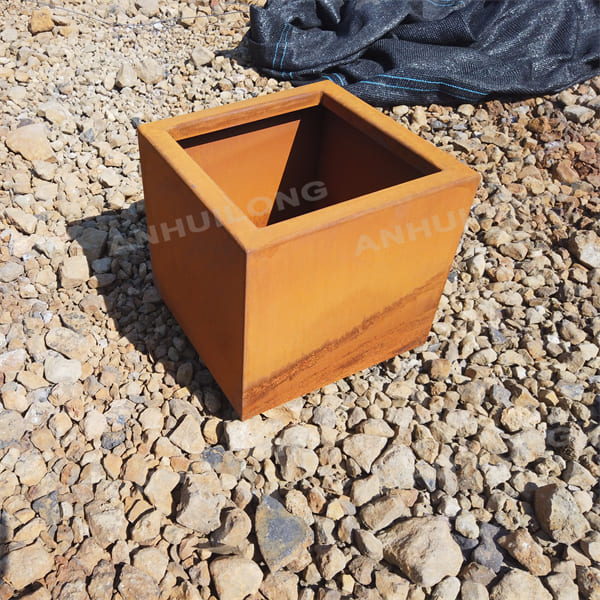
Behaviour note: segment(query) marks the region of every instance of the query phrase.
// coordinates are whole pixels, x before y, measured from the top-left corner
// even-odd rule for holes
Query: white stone
[[[251,560],[240,557],[233,556],[214,559],[210,564],[210,570],[219,600],[243,600],[248,596],[257,593],[263,580],[263,574],[259,566]]]
[[[142,81],[147,84],[152,85],[156,84],[164,79],[164,70],[161,64],[151,58],[146,58],[139,63],[137,67],[137,74]]]
[[[144,492],[149,501],[164,514],[171,514],[173,507],[173,501],[172,492],[180,480],[179,474],[165,468],[157,468],[151,475],[149,480],[144,489]]]
[[[44,375],[47,380],[53,383],[74,383],[82,376],[82,366],[80,361],[72,359],[68,359],[61,356],[49,356],[44,363]]]
[[[80,255],[65,258],[59,269],[60,282],[63,288],[70,289],[78,287],[87,282],[90,276],[88,262],[85,256]]]
[[[192,52],[192,59],[197,69],[198,68],[205,65],[209,63],[214,59],[215,55],[212,51],[202,46],[196,46]]]
[[[206,535],[219,527],[221,510],[225,504],[226,500],[221,490],[221,486],[218,478],[214,472],[210,471],[200,474],[187,474],[182,486],[180,502],[178,506],[176,519],[178,523],[195,531],[201,535]]]
[[[440,517],[418,517],[408,519],[393,526],[378,535],[383,544],[385,560],[396,566],[411,579],[414,584],[430,587],[440,582],[444,577],[449,576],[456,577],[463,563],[463,557],[461,549],[452,538],[447,519]]]
[[[147,548],[143,548],[134,554],[133,566],[143,571],[152,577],[157,583],[161,581],[166,571],[169,560],[169,556],[164,552],[155,547],[149,547]]]
[[[552,600],[552,595],[544,587],[539,578],[533,576],[525,571],[518,569],[513,569],[506,573],[502,578],[493,588],[490,595],[490,600],[514,600],[517,598],[526,598],[529,600]]]
[[[92,410],[87,413],[82,422],[84,434],[87,440],[99,440],[107,428],[107,421],[105,416],[97,410]]]
[[[33,234],[36,230],[38,222],[37,218],[34,215],[30,214],[19,208],[11,207],[5,209],[5,214],[9,222],[17,227],[22,232],[26,234]]]
[[[186,415],[181,422],[170,435],[170,441],[184,451],[190,454],[199,454],[205,449],[205,443],[199,423],[193,416]]]
[[[11,262],[6,263],[0,267],[0,282],[8,283],[13,281],[24,274],[24,266],[19,262]]]
[[[117,74],[116,79],[116,83],[119,88],[134,87],[138,83],[138,79],[136,71],[133,66],[129,63],[125,62],[121,66]]]

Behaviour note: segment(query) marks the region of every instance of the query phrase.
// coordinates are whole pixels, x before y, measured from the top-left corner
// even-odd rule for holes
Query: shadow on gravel
[[[89,286],[93,289],[79,300],[79,309],[88,316],[80,318],[93,324],[102,324],[108,333],[116,331],[115,339],[102,338],[99,342],[115,346],[110,355],[112,366],[115,352],[120,352],[119,368],[120,388],[132,382],[130,400],[152,405],[162,404],[164,397],[173,397],[188,401],[198,409],[201,415],[213,415],[223,419],[237,419],[236,415],[217,384],[154,287],[143,201],[122,210],[105,212],[100,215],[71,222],[67,230],[73,242],[70,254],[79,253],[85,255],[90,273]]]

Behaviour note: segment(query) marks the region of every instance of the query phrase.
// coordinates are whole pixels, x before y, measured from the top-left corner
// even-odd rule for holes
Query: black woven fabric
[[[299,84],[328,78],[372,104],[379,105],[480,102],[494,98],[509,99],[555,92],[600,73],[600,0],[270,0],[265,8],[252,6],[249,41],[254,60],[265,74]]]

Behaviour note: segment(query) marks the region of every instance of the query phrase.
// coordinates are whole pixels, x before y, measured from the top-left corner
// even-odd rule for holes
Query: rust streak
[[[357,326],[339,338],[325,342],[321,347],[284,367],[271,376],[264,378],[246,391],[244,401],[244,417],[252,415],[256,405],[261,402],[261,410],[265,410],[263,396],[276,394],[277,388],[287,381],[301,377],[301,371],[310,370],[313,380],[315,372],[313,368],[318,367],[320,361],[326,361],[318,371],[322,373],[332,369],[328,361],[338,348],[348,347],[348,340],[362,336],[375,325],[380,324],[389,316],[404,309],[412,301],[424,298],[436,288],[440,286],[440,281],[444,281],[444,273],[438,273],[423,285],[384,309],[368,317]],[[408,329],[412,334],[408,340],[405,336],[400,336],[402,340],[397,347],[397,352],[401,352],[417,345],[421,342],[423,328],[428,325],[437,307],[437,299],[435,304],[423,307],[420,311],[421,318],[411,321]],[[352,353],[345,354],[335,365],[334,371],[350,371],[359,361],[362,350],[362,344],[354,344]],[[381,340],[378,344],[370,340],[370,350],[386,346],[385,340]],[[438,296],[429,294],[432,298]]]

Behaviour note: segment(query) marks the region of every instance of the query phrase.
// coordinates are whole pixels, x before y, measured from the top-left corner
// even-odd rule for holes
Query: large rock
[[[22,262],[7,262],[0,267],[0,282],[7,283],[11,282],[22,276],[24,272],[24,268]]]
[[[58,501],[57,492],[51,492],[51,493],[36,499],[32,503],[32,508],[45,522],[48,527],[51,527],[59,524],[61,519],[61,513]]]
[[[457,576],[463,562],[463,557],[460,547],[452,538],[447,520],[442,517],[428,516],[412,518],[400,523],[381,533],[378,537],[383,544],[385,560],[396,566],[411,579],[413,583],[430,588],[447,576]]]
[[[86,505],[85,510],[86,519],[91,533],[96,541],[101,547],[105,548],[117,541],[126,539],[128,523],[124,513],[124,508],[122,504],[108,504],[98,500],[95,500]]]
[[[44,363],[44,375],[47,380],[53,383],[74,383],[82,376],[82,367],[81,362],[77,360],[64,358],[63,356],[49,356]]]
[[[552,595],[544,587],[539,579],[524,571],[517,569],[513,569],[506,574],[502,578],[494,587],[490,595],[490,600],[513,600],[517,599],[538,600],[552,600]]]
[[[576,542],[584,537],[589,528],[589,523],[582,514],[574,498],[566,488],[554,483],[536,489],[534,505],[536,516],[542,527],[555,541],[570,545]]]
[[[376,588],[383,600],[406,600],[407,597],[410,590],[410,582],[406,579],[385,569],[382,569],[375,572],[375,582]]]
[[[259,547],[264,560],[271,572],[275,572],[301,556],[304,551],[312,542],[312,532],[304,520],[291,514],[276,500],[266,495],[256,510],[255,523],[255,531]]]
[[[16,462],[14,469],[15,474],[18,476],[22,485],[33,486],[38,484],[47,473],[47,465],[41,453],[35,449],[33,449],[22,454]]]
[[[52,123],[60,126],[67,120],[73,118],[66,104],[53,100],[50,100],[38,106],[38,115],[42,116]],[[37,161],[34,165],[35,172],[44,179],[50,181],[56,171],[56,165],[53,170],[51,164],[43,161]]]
[[[412,514],[404,501],[403,497],[396,493],[392,492],[374,500],[363,507],[360,512],[360,518],[365,526],[374,531],[378,531],[387,527],[401,517],[408,517]]]
[[[118,590],[124,600],[158,600],[160,593],[160,589],[154,579],[140,569],[125,564],[121,572]]]
[[[18,487],[19,483],[17,476],[12,472],[5,471],[0,473],[0,504],[3,503],[6,498],[15,494]]]
[[[277,432],[282,429],[285,423],[277,421],[273,419],[263,420],[259,415],[245,421],[227,421],[223,424],[224,428],[224,438],[229,450],[234,451],[259,448],[267,446],[270,448],[273,439]]]
[[[137,74],[141,80],[150,85],[154,85],[164,79],[164,70],[161,64],[160,64],[155,60],[151,58],[146,58],[139,63],[137,67]]]
[[[387,443],[387,438],[375,435],[365,434],[356,434],[348,436],[344,440],[342,446],[344,453],[355,461],[364,472],[370,472],[373,462],[379,455]]]
[[[580,566],[577,569],[577,585],[578,585],[581,597],[586,600],[600,600],[600,570],[594,567]]]
[[[54,153],[47,138],[45,126],[41,123],[36,123],[19,127],[8,135],[5,141],[10,150],[20,154],[29,161],[40,160],[48,160],[54,157]]]
[[[195,66],[198,68],[207,64],[211,62],[215,58],[215,54],[210,50],[202,46],[196,46],[192,52],[191,56]]]
[[[545,578],[546,587],[548,587],[552,594],[554,600],[579,600],[579,591],[577,586],[569,576],[567,573],[556,573]]]
[[[68,358],[80,361],[85,361],[89,354],[89,342],[85,337],[66,327],[54,327],[48,331],[45,337],[45,342],[48,347],[62,354]]]
[[[17,590],[20,590],[40,579],[46,576],[54,567],[54,561],[51,554],[46,551],[39,542],[35,544],[9,552],[0,561],[0,571],[2,578]]]
[[[140,12],[147,17],[153,17],[157,16],[160,12],[160,5],[159,0],[137,0],[136,4],[139,8]]]
[[[568,244],[569,249],[576,259],[585,265],[592,268],[596,268],[600,267],[600,237],[592,230],[587,230],[583,231],[576,231],[570,236]]]
[[[232,556],[214,559],[210,565],[210,570],[219,600],[243,600],[249,595],[257,593],[263,580],[263,574],[259,566],[251,560],[244,558]]]
[[[461,584],[459,579],[455,577],[447,577],[435,586],[431,595],[431,600],[455,600],[458,596],[461,588]]]
[[[85,256],[81,255],[66,257],[59,269],[60,282],[63,288],[70,289],[77,287],[85,283],[90,278],[89,265]]]
[[[23,369],[27,358],[27,354],[26,350],[22,348],[16,349],[0,354],[0,373],[15,372]]]
[[[104,600],[112,597],[114,586],[114,581],[116,573],[115,567],[107,560],[100,560],[93,569],[90,580],[88,584],[88,593],[91,600]]]
[[[319,429],[313,425],[307,425],[295,424],[288,427],[281,432],[277,439],[278,445],[284,446],[288,445],[308,448],[313,450],[321,444]]]
[[[0,414],[0,450],[11,444],[18,442],[24,433],[25,431],[25,422],[22,416],[18,412],[10,410],[3,410]]]
[[[313,450],[296,446],[277,446],[275,453],[276,461],[280,468],[282,478],[286,481],[295,481],[313,476],[319,465],[319,460],[317,455]]]
[[[171,442],[180,448],[185,452],[191,454],[199,454],[205,449],[205,442],[201,430],[200,425],[196,419],[190,415],[186,415],[181,422],[172,433],[170,437]]]
[[[136,71],[131,64],[126,62],[122,64],[116,76],[116,83],[119,88],[129,87],[133,87],[138,83],[138,79]]]
[[[221,493],[221,487],[218,477],[214,471],[210,471],[200,474],[187,474],[184,481],[181,492],[181,499],[177,509],[177,515],[176,519],[178,523],[195,531],[201,535],[206,535],[219,527],[221,510],[226,502],[226,497]]]
[[[91,441],[101,439],[107,428],[107,421],[105,415],[94,409],[87,412],[82,422],[83,430],[86,440]]]
[[[264,580],[260,587],[261,594],[268,600],[298,600],[298,591],[299,577],[293,573],[282,571],[281,572],[269,574]]]
[[[23,595],[19,596],[20,600],[52,600],[51,594],[44,586],[36,588],[36,590],[23,596]],[[94,597],[90,600],[96,600]]]
[[[522,565],[527,568],[530,573],[537,576],[547,575],[551,569],[551,562],[549,557],[545,556],[542,548],[532,537],[526,529],[519,529],[507,535],[500,540],[500,544]]]
[[[144,489],[144,492],[149,501],[164,514],[169,515],[173,509],[173,503],[172,490],[176,487],[180,480],[179,474],[165,468],[158,468],[152,474]]]
[[[245,511],[238,508],[235,508],[225,512],[222,522],[220,527],[211,533],[211,541],[216,544],[220,544],[234,548],[240,547],[245,543],[252,528],[252,523],[250,518]]]
[[[582,105],[576,104],[576,105],[565,106],[564,112],[565,116],[570,120],[581,124],[586,123],[592,119],[593,119],[595,115],[595,111],[591,108]]]
[[[110,560],[110,556],[108,552],[101,547],[92,537],[87,537],[82,542],[74,558],[79,566],[82,568],[86,576],[90,576],[98,564],[103,560],[107,561]]]
[[[373,464],[371,471],[378,476],[381,486],[389,488],[409,489],[414,486],[415,456],[409,447],[402,445],[392,445],[381,454]]]
[[[52,31],[54,24],[50,11],[46,6],[39,9],[33,10],[30,19],[29,26],[30,30],[33,35],[40,33]]]
[[[324,545],[322,546],[318,546],[315,550],[315,560],[317,567],[323,578],[327,581],[332,580],[337,574],[343,570],[349,560],[344,553],[335,545]]]
[[[546,449],[546,442],[544,433],[536,429],[530,428],[514,434],[506,440],[509,449],[510,457],[513,463],[518,466],[523,467],[543,456]]]
[[[131,539],[135,542],[142,544],[150,544],[159,536],[163,517],[161,511],[156,510],[145,513],[137,519],[131,530]]]
[[[80,246],[84,252],[88,263],[90,264],[101,257],[104,253],[108,236],[108,232],[91,227],[86,227],[75,235],[75,241],[73,245]]]
[[[497,540],[500,536],[502,530],[497,526],[490,523],[482,522],[479,527],[480,531],[480,536],[479,545],[473,551],[470,559],[496,573],[500,571],[504,563],[504,557],[497,544]]]
[[[164,575],[168,566],[169,558],[168,554],[155,547],[145,547],[136,552],[133,561],[133,566],[139,569],[149,575],[158,583],[160,582]]]
[[[4,213],[9,223],[15,226],[17,229],[25,234],[32,234],[36,231],[38,220],[36,216],[26,212],[20,208],[14,207],[10,207],[5,209]]]

